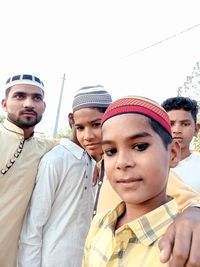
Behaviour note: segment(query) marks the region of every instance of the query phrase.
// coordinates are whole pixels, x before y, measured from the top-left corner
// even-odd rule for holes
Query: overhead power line
[[[162,43],[167,41],[178,36],[187,32],[194,29],[195,28],[200,26],[200,24],[197,24],[184,30],[178,33],[177,33],[165,38],[165,39],[162,40],[152,44],[140,49],[135,51],[131,53],[124,57],[127,57],[137,54],[155,46]]]

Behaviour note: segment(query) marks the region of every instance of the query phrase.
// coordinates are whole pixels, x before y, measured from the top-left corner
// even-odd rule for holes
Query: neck
[[[159,207],[167,202],[167,196],[165,195],[162,199],[154,201],[148,201],[138,204],[132,204],[126,203],[126,206],[124,214],[118,219],[117,225],[116,229],[122,226],[123,225],[128,223],[146,214]]]
[[[31,128],[27,128],[23,129],[24,133],[24,139],[27,139],[31,137],[34,133],[34,129],[32,126]]]
[[[181,160],[183,160],[191,155],[191,152],[188,146],[187,148],[185,148],[181,149]]]
[[[102,157],[102,155],[97,155],[99,156],[95,156],[93,157],[97,163],[98,162],[101,161]]]

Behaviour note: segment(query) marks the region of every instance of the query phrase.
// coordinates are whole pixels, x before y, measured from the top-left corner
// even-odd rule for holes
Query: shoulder
[[[107,224],[109,220],[109,217],[112,211],[113,210],[107,210],[109,211],[97,213],[93,218],[92,223],[93,227],[94,225],[98,227],[99,227],[104,224]]]
[[[60,168],[61,166],[65,166],[66,169],[69,164],[72,166],[75,162],[79,162],[80,161],[76,158],[76,154],[74,152],[75,147],[77,149],[76,145],[71,141],[69,140],[64,140],[62,139],[59,144],[54,145],[52,149],[51,149],[46,153],[44,155],[41,161],[41,164],[52,164],[56,166],[56,163],[59,167]]]
[[[58,144],[58,141],[53,139],[46,139],[35,137],[33,139],[33,144],[38,147],[47,151],[48,151]]]
[[[68,153],[68,152],[62,145],[58,144],[56,145],[55,145],[46,153],[44,155],[41,161],[42,162],[55,162],[55,163],[57,162],[64,161],[64,160],[66,157],[69,158],[70,153]]]
[[[92,238],[93,237],[100,231],[108,226],[109,222],[109,216],[111,211],[107,211],[107,212],[100,213],[94,216],[92,221],[91,224],[88,236],[88,238]]]
[[[191,160],[196,160],[200,161],[200,152],[196,151],[192,153],[191,156]]]

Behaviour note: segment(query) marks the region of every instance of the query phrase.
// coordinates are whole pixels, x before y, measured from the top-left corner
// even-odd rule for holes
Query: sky
[[[54,131],[60,93],[63,81],[62,76],[66,75],[59,115],[58,130],[68,126],[67,115],[70,111],[74,93],[82,86],[101,84],[110,92],[114,100],[119,97],[132,94],[149,97],[160,103],[166,98],[177,95],[177,88],[184,83],[187,75],[191,74],[193,68],[200,59],[200,18],[199,14],[200,0],[170,0],[166,1],[158,0],[132,0],[128,1],[108,0],[31,0],[1,0],[0,7],[0,98],[4,96],[4,85],[7,78],[15,74],[28,72],[37,74],[43,81],[45,85],[45,99],[47,107],[41,123],[37,125],[36,130],[40,132],[49,133]]]

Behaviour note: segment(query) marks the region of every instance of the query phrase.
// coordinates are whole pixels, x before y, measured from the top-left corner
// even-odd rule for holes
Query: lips
[[[92,144],[88,144],[84,146],[89,149],[93,149],[97,147],[98,145],[99,147],[99,143],[90,143]]]
[[[19,114],[25,116],[29,116],[33,117],[34,115],[34,117],[38,115],[37,114],[34,110],[25,110],[23,111]]]
[[[22,115],[37,115],[33,112],[23,112]]]
[[[35,118],[37,115],[35,113],[31,112],[23,112],[25,113],[21,114],[27,118]]]
[[[22,111],[19,113],[22,115],[37,115],[37,113],[32,109],[26,109]]]
[[[117,181],[118,186],[122,187],[121,188],[121,189],[126,190],[136,190],[140,187],[143,180],[141,179],[129,178],[131,179],[121,179]]]
[[[183,140],[183,138],[181,137],[173,137],[174,140],[179,141],[179,142]]]
[[[137,182],[139,182],[143,180],[140,178],[129,178],[127,179],[120,179],[116,182],[118,183],[122,183],[127,184]]]

